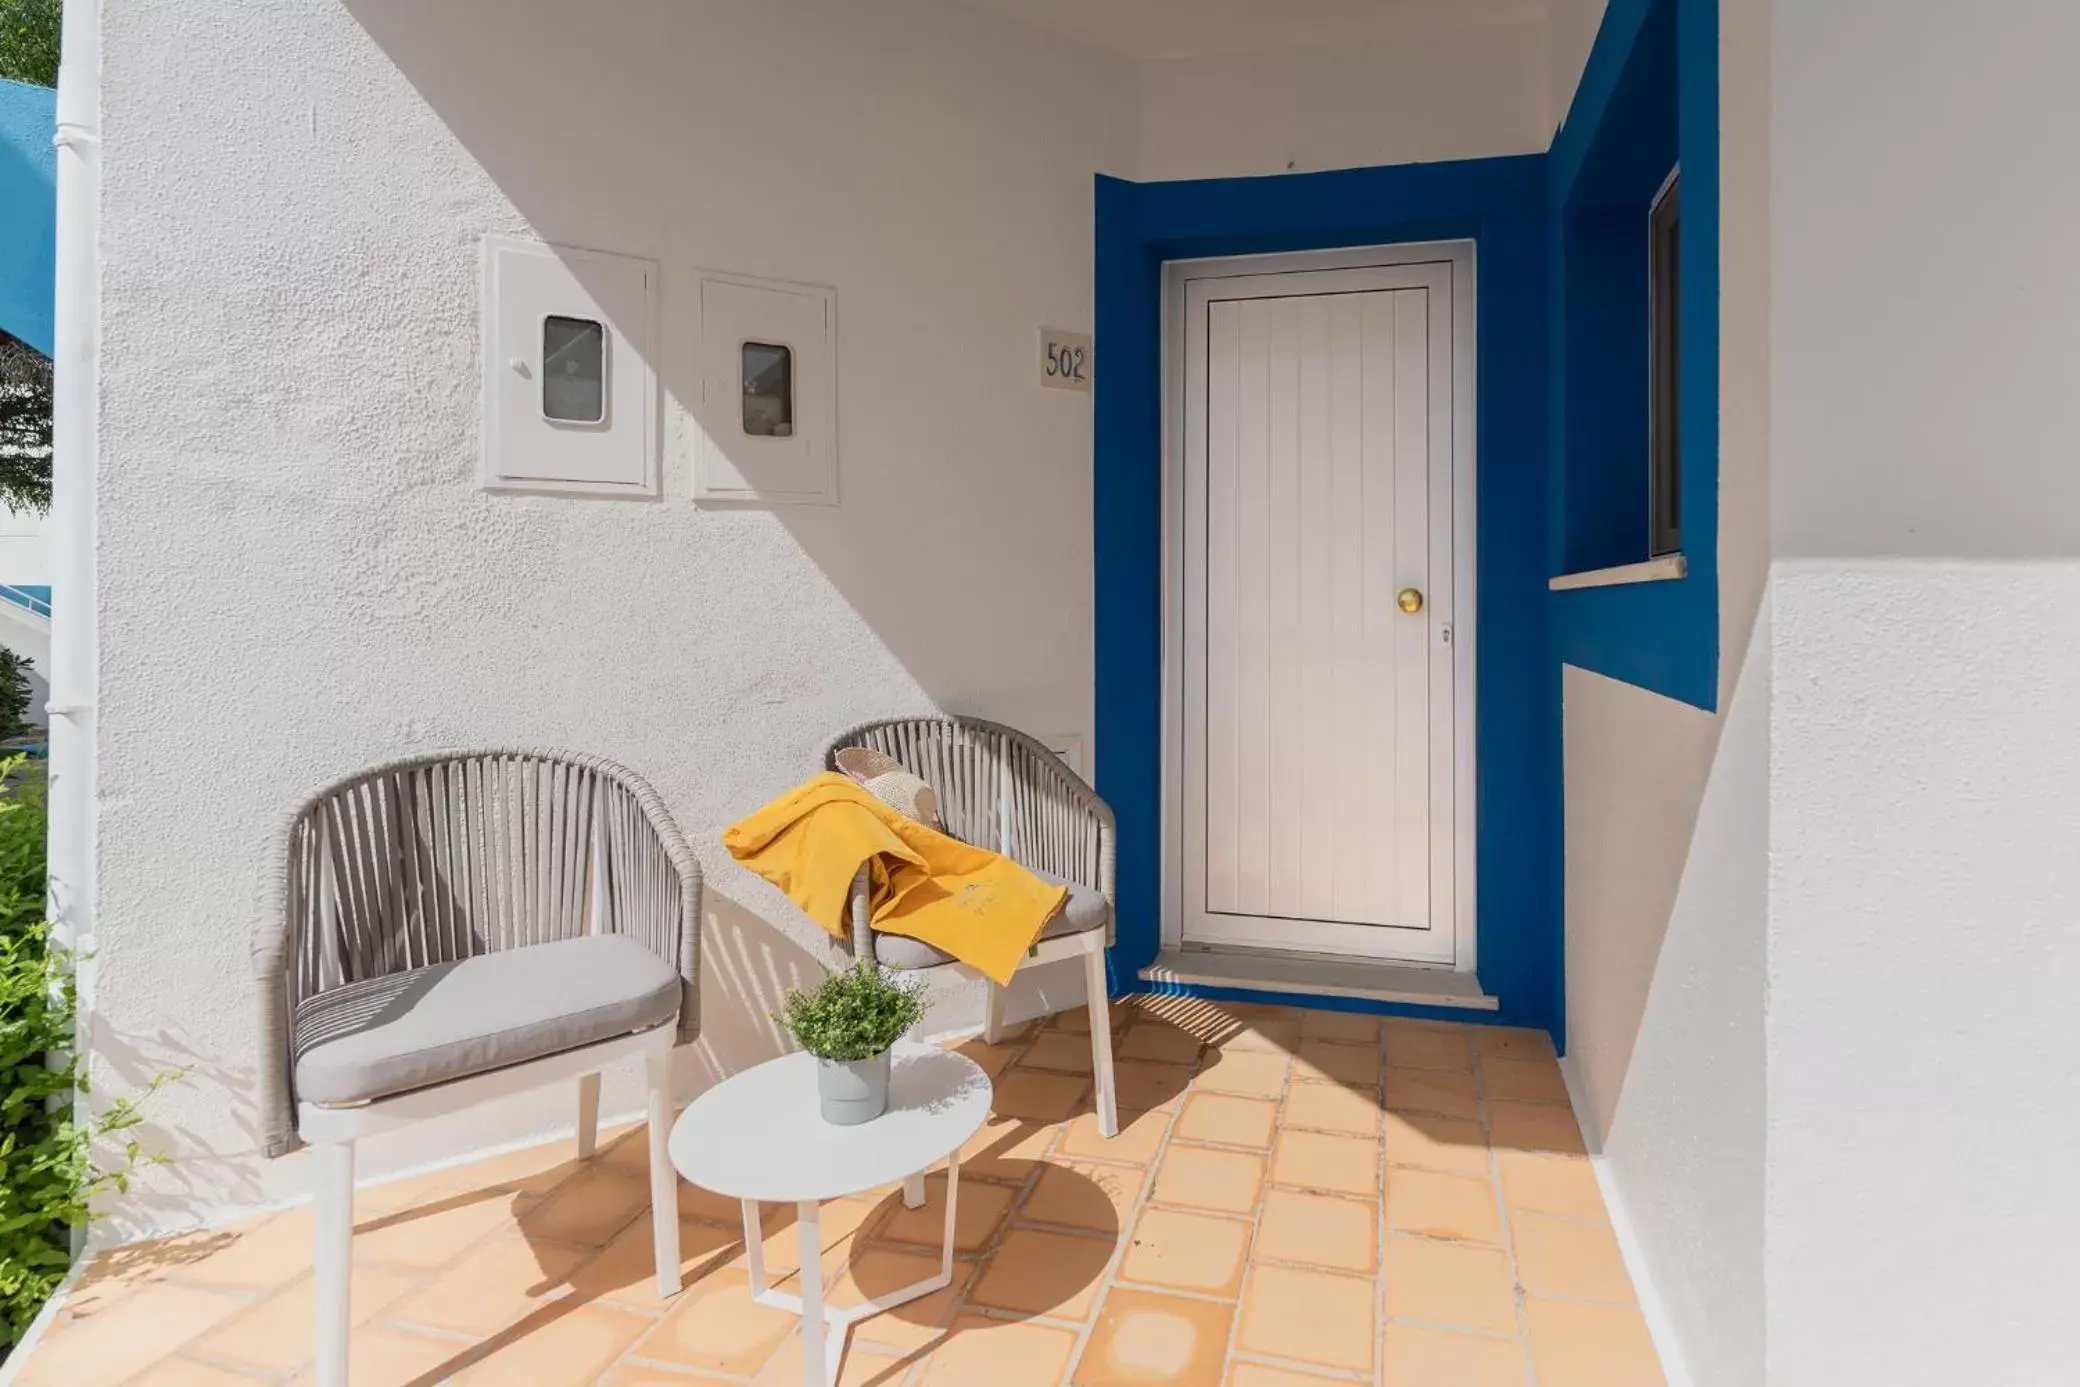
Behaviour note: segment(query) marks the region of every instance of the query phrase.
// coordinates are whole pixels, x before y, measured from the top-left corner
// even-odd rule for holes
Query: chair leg
[[[677,1174],[669,1158],[668,1144],[673,1115],[670,1086],[671,1048],[650,1051],[646,1056],[648,1111],[647,1115],[653,1232],[659,1297],[669,1299],[681,1290],[680,1244],[677,1195]]]
[[[1005,989],[999,986],[993,981],[984,979],[985,995],[984,1041],[992,1046],[1001,1042],[1003,1030],[1003,1013]]]
[[[577,1083],[576,1154],[579,1160],[589,1160],[596,1152],[600,1097],[601,1075],[595,1072],[581,1076]]]
[[[353,1230],[355,1152],[353,1142],[320,1142],[313,1149],[316,1172],[316,1217],[314,1276],[316,1366],[318,1387],[347,1387],[351,1283],[351,1243]]]
[[[1086,983],[1094,1074],[1096,1078],[1096,1105],[1101,1137],[1108,1139],[1116,1135],[1118,1127],[1105,952],[1101,945],[1089,949],[1085,955]]]

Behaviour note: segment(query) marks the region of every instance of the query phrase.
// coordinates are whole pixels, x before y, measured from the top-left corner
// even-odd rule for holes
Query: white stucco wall
[[[942,706],[1090,737],[1090,399],[1036,385],[1036,329],[1090,327],[1092,171],[1129,171],[1135,122],[1131,78],[1106,59],[952,5],[626,0],[578,25],[546,0],[349,0],[346,5],[204,0],[106,9],[105,344],[100,492],[100,883],[93,1050],[104,1097],[174,1064],[192,1072],[153,1101],[147,1144],[179,1157],[127,1205],[117,1235],[304,1192],[302,1162],[255,1159],[250,1098],[256,1054],[246,953],[273,823],[307,787],[378,759],[442,744],[561,744],[616,756],[657,785],[709,869],[705,1038],[681,1075],[687,1085],[773,1051],[777,991],[815,971],[816,931],[719,850],[721,827],[812,770],[822,737],[865,716]],[[692,389],[693,270],[706,266],[838,287],[842,508],[697,508],[683,430],[668,426],[662,502],[491,496],[476,488],[478,237],[493,230],[656,258],[665,290],[659,377],[674,401]],[[569,1122],[568,1099],[556,1095],[368,1152],[371,1172]],[[938,1011],[940,1025],[975,1014],[965,989]],[[1077,980],[1055,974],[1049,1008],[1081,995]],[[1013,1009],[1043,1005],[1029,980]]]
[[[1770,670],[1767,636],[1756,628],[1769,576],[1768,32],[1766,7],[1755,0],[1726,0],[1721,9],[1721,288],[1719,500],[1720,670],[1717,711],[1707,712],[1577,668],[1563,671],[1567,1059],[1664,1356],[1697,1387],[1751,1387],[1763,1379],[1764,979]]]
[[[2072,464],[2080,372],[2080,267],[2064,230],[2080,216],[2080,166],[2064,153],[2080,104],[2062,61],[2080,42],[2080,10],[2060,5],[1778,1],[1775,18],[1771,456],[1775,539],[1770,894],[1768,1324],[1771,1387],[1873,1382],[1920,1387],[1964,1381],[2030,1387],[2074,1380],[2069,1321],[2080,1275],[2062,1249],[2075,1222],[2069,1155],[2080,1143],[2080,1060],[2075,1060],[2073,982],[2080,968],[2080,731],[2071,696],[2080,675],[2080,473]]]
[[[822,737],[861,717],[937,706],[982,713],[1049,735],[1091,737],[1090,401],[1036,385],[1036,329],[1091,325],[1091,175],[1241,174],[1325,163],[1501,154],[1543,146],[1543,34],[1517,25],[1444,47],[1445,75],[1386,101],[1374,69],[1264,58],[1267,94],[1344,82],[1355,104],[1319,99],[1272,145],[1177,130],[1216,118],[1197,85],[1151,82],[1137,65],[944,0],[620,0],[572,18],[547,0],[198,1],[182,6],[107,6],[102,405],[98,952],[89,976],[96,1078],[104,1102],[177,1065],[189,1075],[153,1100],[146,1145],[172,1155],[102,1234],[118,1238],[304,1194],[303,1162],[257,1159],[250,1106],[256,1053],[246,955],[274,822],[308,787],[380,758],[443,744],[562,744],[614,755],[656,784],[709,868],[704,1037],[680,1073],[686,1089],[775,1051],[777,993],[819,969],[819,933],[718,849],[720,828],[808,772]],[[492,231],[649,257],[662,265],[663,500],[651,503],[487,495],[476,488],[476,245]],[[696,507],[677,402],[693,391],[694,270],[707,268],[828,284],[838,289],[841,508]],[[366,1150],[370,1175],[569,1125],[568,1098],[554,1093]],[[1022,979],[1013,1014],[1079,1001],[1073,967]],[[975,993],[942,986],[932,1025],[973,1018]],[[609,1110],[634,1107],[626,1079],[608,1086]]]
[[[1658,907],[1665,929],[1630,957],[1612,923],[1653,918],[1610,909],[1611,900],[1570,886],[1570,934],[1600,934],[1608,954],[1593,957],[1570,937],[1570,964],[1599,972],[1598,981],[1578,986],[1570,977],[1570,1000],[1593,993],[1600,1005],[1584,1014],[1570,1006],[1570,1068],[1599,1128],[1599,1160],[1644,1305],[1678,1387],[1755,1387],[1763,1381],[1765,1126],[1765,925],[1769,815],[1770,653],[1766,607],[1724,711],[1716,718],[1689,711],[1712,735],[1668,725],[1670,701],[1578,671],[1569,671],[1571,769],[1620,731],[1581,727],[1579,704],[1633,714],[1628,740],[1642,795],[1631,815],[1599,820],[1600,830],[1629,829],[1644,875],[1677,867],[1672,897]],[[1639,809],[1658,802],[1689,829],[1681,848],[1670,851]],[[1704,745],[1703,785],[1694,802],[1667,805],[1668,786],[1689,790],[1698,767],[1674,760]],[[1624,855],[1624,843],[1612,837],[1599,847],[1570,850],[1570,873],[1579,854],[1609,864]],[[1624,1063],[1614,1092],[1610,1061],[1621,1044]],[[1637,1010],[1627,1010],[1620,987],[1639,989]],[[1577,908],[1585,894],[1607,910],[1602,916]],[[1570,809],[1578,803],[1579,779],[1570,786]]]
[[[1142,67],[1137,168],[1144,179],[1201,178],[1446,160],[1543,151],[1549,144],[1546,25],[1532,19],[1433,25],[1372,42],[1159,60]]]

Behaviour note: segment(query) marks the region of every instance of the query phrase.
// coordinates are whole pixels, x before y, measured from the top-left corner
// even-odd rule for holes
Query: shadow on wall
[[[264,1204],[268,1198],[250,1163],[216,1158],[190,1159],[188,1153],[210,1150],[211,1142],[181,1126],[166,1124],[146,1091],[160,1079],[219,1095],[250,1150],[259,1149],[262,1138],[255,1115],[256,1074],[248,1065],[214,1065],[199,1060],[200,1050],[180,1034],[163,1030],[149,1036],[129,1036],[114,1031],[101,1014],[91,1014],[87,1049],[94,1055],[96,1087],[81,1097],[97,1129],[108,1120],[111,1105],[125,1097],[140,1102],[141,1125],[123,1135],[136,1143],[142,1159],[164,1161],[150,1181],[137,1182],[109,1212],[109,1222],[89,1229],[95,1243],[124,1242],[142,1234],[190,1225],[199,1209],[242,1209]],[[98,1167],[106,1169],[117,1156],[104,1141],[91,1154]]]
[[[993,717],[1042,736],[1089,735],[1091,680],[1090,397],[1038,387],[1036,331],[1044,323],[1083,326],[1091,296],[1091,175],[1116,137],[1099,103],[1064,96],[1101,69],[1041,40],[1030,54],[1003,39],[1024,32],[989,16],[913,0],[866,7],[825,3],[630,4],[580,26],[547,0],[345,0],[345,7],[536,237],[653,259],[662,267],[656,370],[661,388],[662,501],[564,500],[555,505],[661,507],[691,543],[754,558],[763,568],[730,596],[792,642],[876,648],[864,666],[847,654],[775,699],[827,709],[828,730],[872,717],[944,709]],[[702,399],[699,270],[719,270],[837,287],[841,506],[693,503],[694,406]],[[1013,1016],[1081,1000],[1075,963],[1024,976],[1008,1005]],[[523,228],[460,222],[442,248],[473,283],[479,234]],[[773,920],[792,907],[746,878],[745,900]],[[771,794],[794,772],[762,764],[735,772]],[[832,619],[816,575],[858,621]],[[804,745],[800,775],[815,768],[815,747]],[[872,672],[886,658],[908,681]]]
[[[1072,326],[1089,311],[1091,173],[1109,136],[1099,111],[1078,114],[1056,79],[1069,58],[1043,44],[1030,63],[1011,63],[1003,22],[948,6],[721,3],[618,5],[608,19],[578,24],[548,0],[346,0],[346,8],[540,239],[655,259],[662,266],[662,323],[655,365],[664,394],[664,507],[686,509],[692,492],[692,413],[681,431],[675,417],[701,399],[699,269],[831,285],[839,290],[842,507],[702,505],[689,530],[755,533],[780,525],[934,705],[1001,718],[1042,736],[1083,730],[1090,663],[1088,397],[1037,387],[1036,333],[1048,313]],[[468,225],[445,252],[474,264],[477,234],[510,227]],[[783,576],[740,600],[786,603]],[[857,705],[859,717],[920,710]],[[553,92],[584,92],[584,100],[544,100]]]
[[[795,1048],[777,1017],[788,990],[813,986],[845,958],[835,945],[821,956],[803,948],[734,899],[707,886],[704,891],[701,974],[702,1033],[690,1053],[702,1087]]]

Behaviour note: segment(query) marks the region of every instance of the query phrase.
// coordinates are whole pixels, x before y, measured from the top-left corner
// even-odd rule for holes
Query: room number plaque
[[[1088,335],[1044,327],[1040,332],[1040,382],[1043,387],[1089,393],[1092,388],[1092,338]]]

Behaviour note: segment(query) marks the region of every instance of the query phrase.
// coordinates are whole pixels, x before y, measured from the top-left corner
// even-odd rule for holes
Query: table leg
[[[762,1295],[768,1290],[765,1265],[763,1259],[761,1206],[757,1200],[745,1199],[741,1201],[744,1243],[748,1265],[751,1292],[754,1297]]]
[[[798,1238],[802,1311],[802,1339],[805,1387],[828,1387],[826,1363],[828,1349],[823,1300],[819,1207],[815,1201],[803,1201],[798,1204]]]
[[[956,1215],[960,1160],[960,1154],[957,1148],[948,1158],[946,1205],[944,1220],[941,1273],[950,1282],[953,1267],[956,1233]]]

